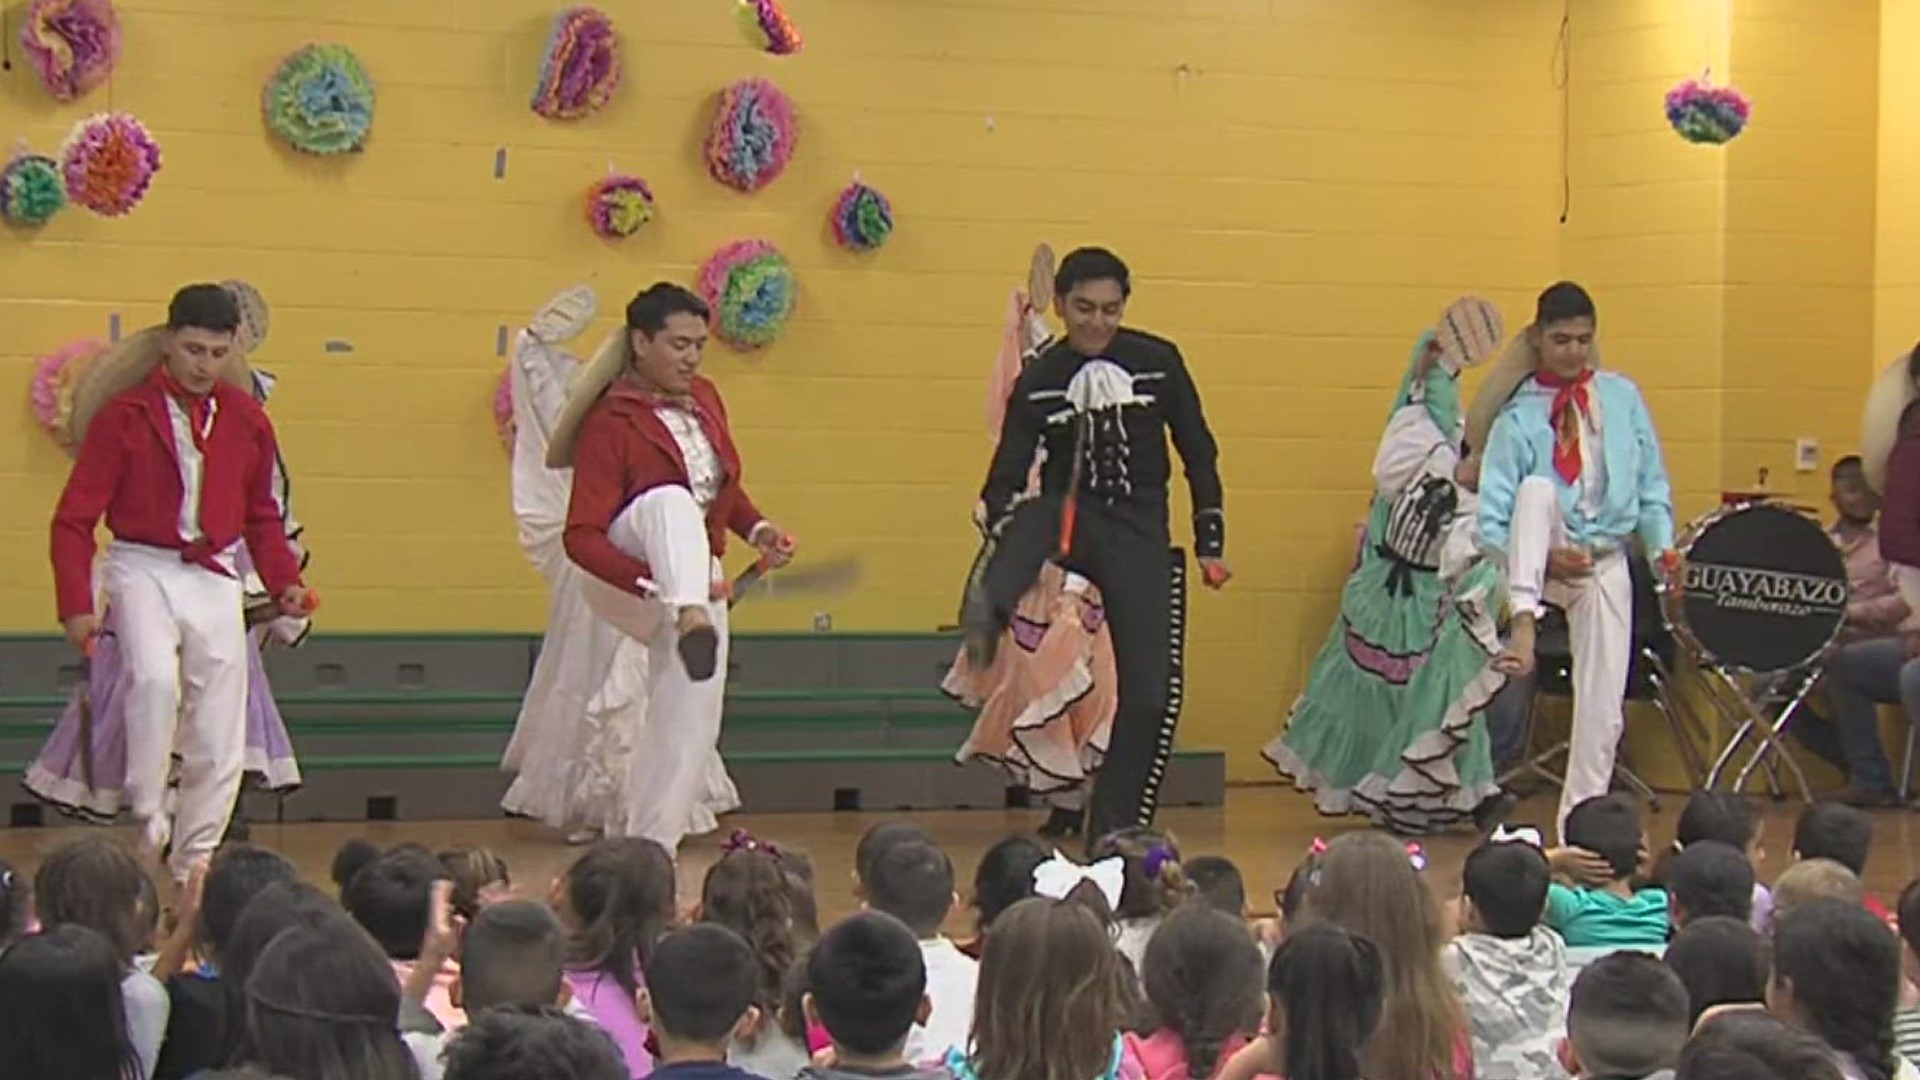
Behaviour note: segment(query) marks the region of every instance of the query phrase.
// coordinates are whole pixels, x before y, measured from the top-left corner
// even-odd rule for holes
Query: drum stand
[[[1772,673],[1737,672],[1715,664],[1698,669],[1709,700],[1735,730],[1707,773],[1705,788],[1720,788],[1736,758],[1746,749],[1746,760],[1733,775],[1727,790],[1744,792],[1756,769],[1764,767],[1773,797],[1784,798],[1779,765],[1784,762],[1805,802],[1813,802],[1810,784],[1785,744],[1785,733],[1792,716],[1801,708],[1819,680],[1820,668],[1813,664],[1796,671]]]

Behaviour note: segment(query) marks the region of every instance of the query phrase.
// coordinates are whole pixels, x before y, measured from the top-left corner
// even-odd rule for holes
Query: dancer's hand
[[[1548,575],[1552,580],[1569,581],[1590,576],[1593,570],[1593,559],[1586,551],[1576,548],[1558,548],[1550,553],[1548,561]]]
[[[1217,590],[1222,588],[1233,578],[1233,572],[1224,558],[1218,557],[1200,557],[1198,561],[1201,569],[1203,583],[1209,588]]]
[[[763,522],[754,529],[750,544],[760,552],[762,559],[770,569],[778,569],[790,565],[797,549],[797,539],[778,526],[770,522]]]
[[[89,613],[67,617],[63,622],[67,639],[74,647],[84,653],[90,653],[94,639],[99,635],[99,619],[97,615]]]
[[[311,614],[318,606],[318,596],[304,586],[295,584],[287,587],[279,596],[278,603],[283,615],[299,617]]]

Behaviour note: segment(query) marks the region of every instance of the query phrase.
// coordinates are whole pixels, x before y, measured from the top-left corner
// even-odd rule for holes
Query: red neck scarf
[[[1535,379],[1542,386],[1555,392],[1548,417],[1555,437],[1553,458],[1556,472],[1569,486],[1578,483],[1582,471],[1581,448],[1581,427],[1583,419],[1591,419],[1590,385],[1593,375],[1592,368],[1587,368],[1574,378],[1568,379],[1546,371],[1536,371]]]
[[[216,412],[213,393],[195,394],[189,391],[162,365],[155,369],[158,384],[169,397],[180,405],[187,415],[189,430],[196,448],[204,458],[206,453],[207,443]]]

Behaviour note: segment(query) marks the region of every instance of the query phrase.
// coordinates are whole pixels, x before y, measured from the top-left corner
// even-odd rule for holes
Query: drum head
[[[1762,673],[1789,671],[1813,662],[1835,638],[1844,623],[1849,584],[1843,557],[1822,526],[1786,507],[1762,504],[1731,510],[1700,525],[1685,548],[1685,589],[1680,610],[1687,631],[1705,653],[1703,660]]]

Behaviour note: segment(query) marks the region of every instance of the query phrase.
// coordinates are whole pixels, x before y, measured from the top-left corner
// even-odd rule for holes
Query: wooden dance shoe
[[[1084,829],[1084,811],[1053,807],[1046,821],[1037,829],[1037,835],[1045,839],[1058,839],[1081,835]]]
[[[706,611],[697,607],[681,609],[678,618],[679,635],[676,649],[691,679],[695,682],[704,682],[713,678],[717,669],[719,645],[718,633]]]

